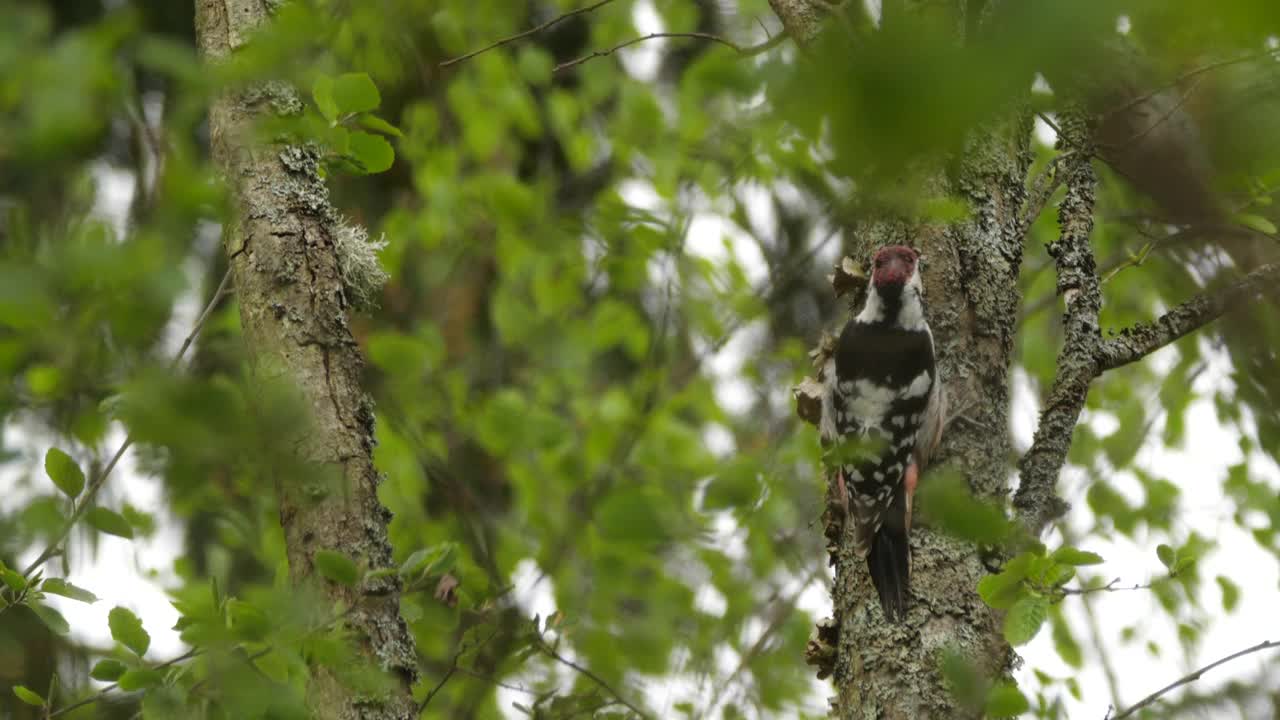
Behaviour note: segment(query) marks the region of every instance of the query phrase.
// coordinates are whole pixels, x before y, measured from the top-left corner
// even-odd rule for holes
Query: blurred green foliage
[[[264,129],[264,138],[314,142],[325,148],[337,210],[389,241],[381,259],[391,278],[374,311],[354,318],[378,415],[376,459],[405,593],[401,606],[421,652],[424,718],[626,716],[623,699],[658,717],[820,714],[826,706],[800,659],[813,619],[796,607],[800,588],[825,576],[818,442],[791,414],[789,386],[807,372],[806,347],[842,313],[823,278],[849,226],[881,212],[953,221],[970,212],[964,200],[936,196],[916,170],[965,149],[976,127],[1023,112],[1060,110],[1062,95],[1028,91],[1039,73],[1056,92],[1117,76],[1143,90],[1175,89],[1210,155],[1218,219],[1191,228],[1165,219],[1159,189],[1105,168],[1092,244],[1105,278],[1104,329],[1139,323],[1221,279],[1275,258],[1279,76],[1273,51],[1280,15],[1274,3],[1036,2],[999,4],[970,43],[953,41],[960,16],[942,9],[875,26],[840,23],[803,55],[790,42],[752,58],[691,37],[652,42],[555,72],[555,67],[653,31],[716,33],[746,46],[779,29],[765,2],[616,2],[451,66],[440,63],[579,7],[566,2],[296,0],[227,67],[202,67],[194,49],[190,3],[57,1],[42,5],[0,1],[0,410],[4,477],[16,480],[0,522],[0,647],[0,706],[23,718],[68,705],[109,683],[147,692],[68,713],[68,717],[302,717],[307,662],[337,669],[355,692],[376,692],[386,678],[355,661],[342,633],[343,613],[290,586],[272,486],[294,478],[316,493],[342,492],[339,482],[291,453],[308,422],[293,391],[246,375],[235,297],[219,301],[187,362],[171,359],[226,267],[215,232],[229,208],[209,161],[204,111],[213,92],[266,79],[293,83],[306,108]],[[1103,586],[1089,539],[1125,537],[1153,545],[1151,592],[1188,647],[1211,629],[1217,607],[1200,607],[1200,585],[1211,585],[1228,613],[1240,602],[1239,580],[1199,567],[1214,541],[1184,529],[1182,489],[1146,465],[1143,447],[1194,447],[1187,414],[1210,398],[1242,450],[1224,483],[1233,521],[1280,558],[1276,489],[1253,465],[1280,448],[1277,313],[1242,313],[1160,356],[1106,375],[1091,392],[1088,417],[1115,421],[1079,426],[1072,446],[1077,542],[1020,552],[975,590],[1006,614],[1005,638],[1020,646],[1048,627],[1063,662],[1082,666],[1082,630],[1064,610],[1076,590]],[[150,638],[128,608],[111,610],[112,649],[83,647],[45,594],[93,603],[95,594],[60,577],[88,557],[58,558],[31,574],[23,565],[57,536],[127,432],[140,471],[164,478],[165,506],[140,510],[104,494],[85,514],[75,537],[149,535],[158,516],[176,516],[185,528],[171,592],[192,656],[171,664],[147,654]],[[1028,236],[1016,364],[1036,393],[1049,386],[1060,339],[1052,266],[1037,248],[1057,233],[1049,211]],[[997,716],[1063,717],[1061,695],[1081,696],[1076,682],[1038,673],[1038,688],[989,683],[956,658],[937,658],[967,705]],[[962,478],[941,476],[921,492],[933,523],[977,544],[997,544],[1016,534],[1000,508],[971,497]],[[336,552],[316,560],[325,577],[353,584],[368,570]],[[1207,389],[1195,379],[1226,356],[1231,382]],[[1198,90],[1169,82],[1193,69],[1250,56],[1198,76]],[[57,658],[80,658],[74,668],[44,697]],[[549,594],[555,614],[537,618],[528,598]],[[1118,43],[1142,60],[1140,72],[1107,50]],[[1034,175],[1054,151],[1037,141]]]

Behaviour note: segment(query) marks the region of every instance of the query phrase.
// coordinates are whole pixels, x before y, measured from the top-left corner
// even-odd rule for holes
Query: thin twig
[[[544,641],[539,639],[540,649],[551,658],[576,671],[594,682],[611,695],[621,704],[626,707],[638,716],[647,720],[649,716],[629,701],[602,678],[589,669],[574,662],[561,655]]]
[[[1086,595],[1098,592],[1118,592],[1150,589],[1154,585],[1150,583],[1144,584],[1135,584],[1131,586],[1119,586],[1120,578],[1116,578],[1105,585],[1101,586],[1078,588],[1058,588],[1063,595]]]
[[[1134,97],[1114,109],[1104,112],[1100,117],[1105,118],[1125,111],[1154,97],[1169,88],[1177,86],[1186,81],[1199,75],[1219,68],[1274,56],[1280,48],[1274,48],[1259,53],[1255,53],[1237,58],[1214,62],[1184,73],[1170,83]]]
[[[1062,132],[1058,125],[1044,112],[1037,112],[1036,116],[1052,128],[1058,138],[1061,138]]]
[[[178,350],[170,365],[170,369],[175,369],[215,309],[218,303],[228,291],[233,271],[228,267],[217,288]]]
[[[448,67],[494,49],[544,31],[566,20],[578,15],[591,12],[613,1],[614,0],[601,0],[589,6],[564,13],[533,28],[501,39],[481,48],[439,63],[439,67]]]
[[[124,454],[135,440],[130,434],[113,455],[103,470],[94,477],[70,516],[56,537],[24,571],[23,575],[28,578],[42,565],[60,552],[60,547],[69,535],[74,526],[94,502],[96,496]],[[231,269],[228,268],[211,299],[204,309],[171,362],[170,369],[176,368],[218,303],[226,292],[231,276]]]
[[[482,648],[499,633],[497,629],[490,635],[473,647],[464,644],[459,647],[452,660],[448,669],[440,680],[427,695],[418,707],[418,713],[421,714],[426,708],[434,697],[460,668],[459,663],[463,655],[467,652]]]
[[[118,688],[119,683],[117,682],[109,685],[93,695],[59,709],[49,714],[50,718],[59,716],[103,699],[109,692]],[[148,669],[158,670],[166,668],[193,658],[201,654],[202,650],[198,648],[194,648],[185,653]]]
[[[741,658],[733,672],[728,675],[722,684],[712,692],[711,699],[705,706],[705,712],[700,718],[715,710],[724,694],[753,660],[763,652],[765,647],[774,634],[779,631],[792,614],[800,597],[806,589],[824,573],[825,562],[818,564],[801,583],[796,591],[788,598],[774,607],[771,621],[754,644]]]
[[[1280,647],[1280,641],[1273,640],[1264,642],[1229,655],[1198,669],[1153,693],[1137,703],[1113,716],[1108,713],[1109,720],[1122,720],[1133,715],[1137,711],[1152,704],[1162,696],[1179,687],[1199,679],[1203,674],[1216,667],[1243,656],[1271,648]]]
[[[434,697],[444,686],[458,669],[458,663],[462,655],[465,651],[465,648],[461,648],[454,656],[448,669],[439,681],[426,696],[417,708],[420,715],[426,708]]]
[[[721,44],[744,56],[757,55],[775,47],[786,38],[786,32],[780,33],[757,45],[744,47],[718,35],[702,32],[655,32],[628,40],[603,50],[598,50],[572,60],[561,63],[552,70],[554,74],[582,64],[594,58],[605,57],[625,48],[651,39],[668,38],[689,38],[700,39]]]
[[[497,679],[491,675],[485,674],[464,666],[457,666],[456,670],[461,673],[476,679],[487,681],[498,687],[534,696],[540,695],[538,692],[522,686],[502,681]]]
[[[1146,127],[1133,135],[1117,144],[1099,143],[1099,146],[1111,150],[1122,151],[1129,146],[1135,144],[1158,127],[1168,121],[1172,115],[1182,109],[1200,84],[1201,80],[1197,80],[1185,92],[1180,94],[1178,100],[1158,118]]]

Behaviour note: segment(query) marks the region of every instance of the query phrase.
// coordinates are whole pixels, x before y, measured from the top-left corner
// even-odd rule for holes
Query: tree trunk
[[[392,557],[386,531],[390,515],[375,496],[381,477],[372,463],[374,417],[370,400],[360,387],[362,360],[347,323],[348,304],[334,243],[339,223],[318,173],[319,154],[312,148],[255,142],[254,122],[270,113],[297,113],[303,107],[292,86],[271,82],[223,93],[211,106],[209,119],[212,153],[235,195],[235,215],[223,234],[232,265],[245,340],[258,378],[284,380],[300,390],[313,420],[297,445],[302,460],[315,471],[310,478],[278,477],[277,493],[293,585],[318,589],[334,606],[350,609],[345,617],[357,650],[367,661],[390,673],[394,680],[384,697],[357,696],[330,669],[313,665],[306,698],[314,718],[408,719],[416,714],[410,690],[415,678],[416,653],[413,639],[399,613],[399,582],[386,577],[349,587],[322,579],[315,571],[316,551],[334,549],[370,569],[391,567]],[[196,28],[200,50],[209,63],[226,59],[268,21],[271,3],[263,0],[196,0]],[[328,492],[315,479],[340,476],[345,482]]]
[[[857,246],[844,248],[856,259],[866,260],[877,246],[905,243],[924,252],[927,313],[952,411],[966,416],[948,426],[932,463],[959,470],[978,497],[1003,502],[1008,492],[1010,443],[1008,431],[1009,371],[1020,295],[1017,284],[1024,232],[1020,221],[1026,196],[1025,182],[1030,162],[1030,117],[1013,109],[1003,121],[971,134],[954,173],[936,170],[928,183],[932,192],[965,199],[974,212],[968,220],[948,225],[909,224],[887,218],[856,228]],[[821,629],[820,642],[834,647],[834,665],[830,668],[837,691],[832,716],[844,719],[960,718],[980,714],[980,709],[960,707],[946,686],[942,671],[943,657],[956,652],[988,679],[1007,675],[1013,655],[1001,632],[1000,617],[979,598],[975,587],[986,572],[973,546],[918,525],[912,532],[910,610],[903,624],[886,625],[863,558],[854,553],[853,534],[848,526],[831,531],[835,578],[832,591],[834,624]],[[801,45],[811,40],[822,27],[825,11],[817,0],[769,0],[788,32]]]

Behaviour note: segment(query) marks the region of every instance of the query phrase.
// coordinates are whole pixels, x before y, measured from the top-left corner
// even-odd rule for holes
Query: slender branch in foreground
[[[101,700],[112,691],[118,688],[119,683],[112,683],[93,695],[49,713],[50,718],[57,717]],[[160,670],[184,662],[201,654],[203,650],[194,648],[185,653],[150,668],[154,670]]]
[[[1162,696],[1179,687],[1199,679],[1203,674],[1216,667],[1238,658],[1267,649],[1280,647],[1280,641],[1266,641],[1222,658],[1198,669],[1153,693],[1135,704],[1115,715],[1108,713],[1107,720],[1122,720],[1131,716],[1138,711],[1152,704]]]
[[[1120,578],[1115,578],[1105,585],[1092,587],[1074,588],[1060,588],[1059,591],[1064,595],[1086,595],[1098,592],[1117,592],[1149,589],[1154,585],[1151,583],[1119,586]]]
[[[1204,73],[1224,67],[1275,56],[1280,49],[1274,48],[1258,53],[1254,53],[1240,57],[1215,62],[1187,71],[1170,83],[1155,88],[1145,93],[1141,94],[1102,114],[1102,118],[1124,112],[1140,104],[1149,100],[1168,89]]]
[[[544,641],[539,639],[540,649],[551,658],[576,671],[594,682],[611,695],[621,704],[641,718],[649,719],[648,715],[625,698],[602,678],[589,669],[570,660],[561,655]]]
[[[1234,307],[1256,296],[1267,293],[1277,295],[1277,284],[1280,280],[1280,262],[1259,267],[1234,283],[1214,292],[1197,296],[1177,306],[1153,322],[1139,324],[1124,330],[1117,336],[1103,342],[1098,350],[1098,372],[1114,369],[1138,360],[1219,318]]]
[[[455,57],[440,63],[439,67],[447,67],[464,61],[481,54],[505,45],[542,32],[562,22],[578,15],[591,12],[613,1],[614,0],[601,0],[591,5],[564,13],[528,30],[503,38],[483,47],[460,56]]]
[[[772,610],[770,623],[750,649],[744,654],[735,668],[711,694],[711,699],[705,707],[705,713],[699,715],[700,720],[707,713],[714,712],[724,694],[752,662],[761,655],[768,643],[791,616],[801,595],[814,582],[825,573],[825,557],[805,578],[791,596],[777,603]]]
[[[24,577],[28,578],[42,565],[60,552],[60,547],[69,535],[73,527],[93,504],[97,495],[134,440],[131,435],[126,438],[101,471],[95,475],[64,525],[55,538],[23,572]],[[170,370],[175,369],[212,313],[218,303],[227,291],[231,277],[231,271],[229,267],[220,282],[217,289],[188,334],[170,364]]]
[[[1055,379],[1030,448],[1019,462],[1021,482],[1013,502],[1025,527],[1034,538],[1050,523],[1065,513],[1069,506],[1056,494],[1056,481],[1069,449],[1073,430],[1079,419],[1091,381],[1096,375],[1095,351],[1100,342],[1099,325],[1101,294],[1096,265],[1089,239],[1093,224],[1096,176],[1090,161],[1091,152],[1083,151],[1064,158],[1056,171],[1063,173],[1067,191],[1059,207],[1060,236],[1047,247],[1057,272],[1057,292],[1065,298],[1064,341],[1058,357]],[[1087,147],[1089,129],[1078,113],[1068,113],[1062,119],[1059,146],[1077,150]]]
[[[751,46],[742,46],[718,35],[701,32],[655,32],[628,40],[606,49],[594,51],[581,57],[561,63],[552,70],[554,74],[582,64],[594,58],[605,57],[625,48],[651,39],[668,38],[691,38],[705,40],[723,45],[743,56],[753,56],[764,52],[780,44],[788,36],[784,31],[757,45]]]

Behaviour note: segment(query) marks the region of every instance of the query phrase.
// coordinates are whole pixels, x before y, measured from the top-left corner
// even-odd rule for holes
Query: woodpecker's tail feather
[[[867,560],[869,574],[877,591],[882,609],[888,622],[901,622],[906,616],[909,576],[909,544],[905,527],[884,524],[875,534]]]

